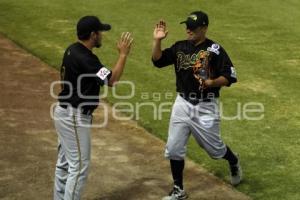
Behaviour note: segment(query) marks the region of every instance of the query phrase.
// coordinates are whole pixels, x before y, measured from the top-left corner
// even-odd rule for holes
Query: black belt
[[[190,103],[194,105],[196,105],[201,102],[212,102],[212,99],[208,98],[192,98],[188,96],[183,94],[179,94],[181,97]]]
[[[95,109],[81,108],[81,112],[79,113],[86,115],[92,115],[92,114],[94,110]],[[65,109],[69,108],[67,107],[71,105],[63,104],[59,104],[59,106]]]

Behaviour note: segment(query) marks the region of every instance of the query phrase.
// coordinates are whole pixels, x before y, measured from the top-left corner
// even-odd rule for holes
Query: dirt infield
[[[50,83],[59,79],[58,72],[31,55],[0,35],[0,64],[1,70],[0,89],[0,119],[0,199],[10,200],[14,199],[31,200],[39,200],[52,199],[52,192],[54,168],[56,159],[56,152],[57,138],[50,115],[50,105],[56,101],[50,95],[49,91]],[[164,143],[136,125],[134,121],[121,122],[114,120],[110,116],[108,126],[92,130],[92,160],[88,182],[82,199],[97,200],[158,200],[170,190],[171,178],[169,174],[168,161],[164,160],[163,153]],[[186,165],[185,175],[186,189],[190,195],[190,199],[197,200],[245,200],[250,198],[236,191],[229,185],[210,174],[189,160]],[[100,108],[95,114],[99,121],[103,116]]]

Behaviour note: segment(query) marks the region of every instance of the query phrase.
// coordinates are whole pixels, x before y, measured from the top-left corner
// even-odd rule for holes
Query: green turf
[[[117,39],[122,31],[129,31],[133,33],[135,40],[133,49],[127,65],[123,80],[131,80],[135,85],[135,96],[128,102],[141,104],[150,100],[140,98],[147,92],[150,96],[158,92],[163,93],[170,92],[174,95],[175,85],[173,68],[157,69],[153,68],[150,59],[153,27],[155,22],[162,17],[168,22],[169,36],[164,42],[164,47],[169,46],[177,40],[186,38],[184,27],[178,24],[189,12],[199,9],[205,10],[210,15],[210,24],[208,36],[223,45],[231,57],[237,69],[239,82],[230,88],[223,89],[221,99],[224,105],[226,116],[233,116],[236,111],[239,102],[243,105],[251,101],[263,103],[265,110],[265,118],[259,121],[239,120],[223,120],[222,127],[222,135],[227,144],[240,153],[245,175],[245,181],[237,189],[258,200],[295,200],[300,199],[299,187],[300,179],[300,160],[299,156],[300,148],[298,136],[300,125],[300,110],[297,104],[299,97],[300,81],[300,11],[300,1],[296,0],[254,0],[250,1],[234,0],[213,0],[207,1],[193,0],[181,1],[177,0],[151,1],[146,0],[134,1],[125,0],[119,1],[98,0],[78,1],[42,0],[38,1],[32,0],[0,0],[0,31],[26,49],[52,66],[59,67],[64,48],[75,40],[75,26],[79,17],[88,14],[98,15],[103,21],[111,23],[114,28],[105,35],[103,48],[95,51],[100,57],[103,63],[109,66],[113,65],[117,55],[115,45]],[[221,178],[227,179],[227,167],[225,162],[212,160],[191,140],[188,151],[190,157]],[[166,139],[169,114],[165,113],[162,121],[153,120],[151,108],[144,106],[141,110],[139,123],[161,138]],[[128,94],[129,90],[128,86],[121,86],[116,89],[118,94]],[[109,101],[113,103],[119,101],[110,96]],[[152,101],[157,100],[152,97]]]

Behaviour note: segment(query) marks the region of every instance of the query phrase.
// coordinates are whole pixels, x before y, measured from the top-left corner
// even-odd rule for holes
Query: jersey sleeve
[[[110,78],[112,74],[112,71],[105,67],[99,60],[96,56],[95,57],[91,57],[83,61],[84,73],[93,78],[101,85],[107,84],[107,83]]]
[[[159,68],[165,67],[169,65],[174,64],[174,50],[175,46],[174,45],[169,48],[167,48],[162,51],[162,55],[161,58],[156,61],[155,62],[152,58],[152,61],[154,65],[155,66]]]
[[[233,83],[237,82],[237,78],[235,69],[231,61],[231,60],[226,52],[223,48],[222,49],[221,47],[219,51],[215,52],[212,65],[213,65],[217,72],[217,77],[222,76],[226,78],[229,82],[228,86],[229,86]]]

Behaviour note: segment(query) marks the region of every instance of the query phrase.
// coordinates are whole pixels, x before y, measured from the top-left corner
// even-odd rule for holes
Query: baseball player
[[[185,21],[181,23],[186,25],[187,40],[178,41],[169,48],[161,50],[161,42],[167,35],[166,23],[162,20],[156,25],[153,35],[152,61],[156,67],[161,68],[173,64],[176,76],[176,86],[178,94],[173,107],[169,125],[168,138],[165,151],[165,157],[170,160],[170,164],[174,185],[170,194],[162,199],[167,200],[176,200],[187,199],[189,195],[184,191],[183,182],[184,159],[186,154],[186,146],[191,133],[199,145],[214,159],[226,159],[229,163],[230,169],[231,183],[235,185],[239,184],[242,178],[242,174],[239,159],[222,140],[220,134],[220,120],[218,104],[218,100],[220,88],[224,86],[229,86],[237,81],[236,74],[232,63],[228,55],[222,47],[217,43],[207,38],[206,34],[209,22],[207,14],[201,11],[195,11],[190,14]]]
[[[100,86],[104,85],[113,86],[121,77],[131,46],[133,40],[130,33],[123,33],[117,45],[119,56],[114,67],[111,70],[102,64],[96,55],[92,53],[93,47],[100,48],[102,39],[102,32],[110,30],[112,26],[103,23],[95,16],[86,16],[81,18],[77,24],[77,33],[78,41],[67,48],[64,55],[61,70],[62,89],[59,95],[59,102],[54,111],[54,120],[55,126],[58,136],[58,156],[55,173],[54,200],[79,200],[88,176],[88,171],[90,160],[91,149],[90,134],[90,126],[92,122],[92,114],[99,102],[99,92]]]

